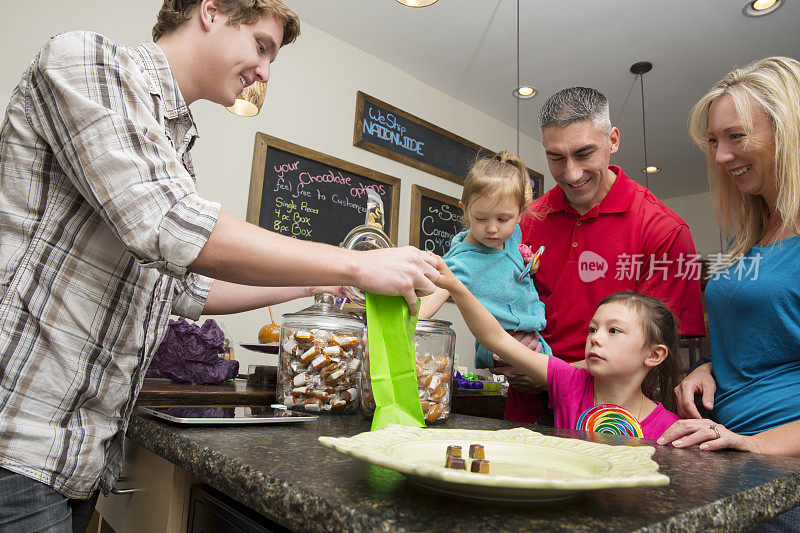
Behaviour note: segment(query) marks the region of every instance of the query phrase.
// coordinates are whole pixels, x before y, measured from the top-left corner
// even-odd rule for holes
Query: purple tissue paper
[[[225,334],[214,319],[208,319],[199,327],[183,318],[177,320],[170,320],[167,332],[162,342],[156,351],[145,377],[168,378],[178,382],[200,384],[217,384],[236,377],[240,363],[235,360],[225,360],[218,355],[223,352]]]

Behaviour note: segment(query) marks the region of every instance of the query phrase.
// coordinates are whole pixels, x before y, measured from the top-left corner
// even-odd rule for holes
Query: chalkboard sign
[[[400,179],[258,132],[256,135],[248,203],[247,221],[278,233],[300,239],[339,245],[351,229],[365,223],[367,199],[366,189],[374,189],[381,197],[384,204],[385,233],[397,244]]]
[[[354,145],[443,178],[462,185],[469,170],[479,157],[494,155],[494,151],[490,150],[384,102],[359,91],[357,92],[354,134]],[[532,182],[534,199],[542,195],[542,175],[528,168]]]
[[[457,199],[417,185],[412,185],[410,244],[426,251],[431,251],[441,256],[448,251],[453,237],[462,230],[464,225],[463,212]]]

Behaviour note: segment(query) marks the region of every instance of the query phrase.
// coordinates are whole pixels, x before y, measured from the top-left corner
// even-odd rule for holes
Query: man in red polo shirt
[[[667,304],[677,317],[684,336],[705,336],[700,289],[700,266],[688,225],[647,189],[632,180],[617,166],[609,165],[611,155],[618,151],[620,140],[619,130],[611,125],[608,102],[605,96],[593,89],[574,87],[557,92],[542,107],[539,118],[549,168],[558,186],[531,204],[531,211],[543,213],[541,220],[526,214],[521,221],[523,241],[535,250],[543,244],[546,248],[535,276],[535,287],[545,305],[547,324],[541,333],[556,355],[571,363],[583,364],[588,324],[600,300],[612,293],[631,290],[652,296]],[[545,406],[531,383],[514,369],[499,362],[493,372],[504,374],[511,380],[505,417],[518,422],[535,422]]]

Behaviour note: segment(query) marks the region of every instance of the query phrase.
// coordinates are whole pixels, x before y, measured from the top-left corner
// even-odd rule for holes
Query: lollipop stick
[[[268,306],[269,316],[270,314],[270,319],[271,323],[274,323],[274,320],[271,308],[271,306]]]

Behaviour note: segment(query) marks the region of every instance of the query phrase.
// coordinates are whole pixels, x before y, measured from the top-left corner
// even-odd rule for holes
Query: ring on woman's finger
[[[716,439],[720,439],[721,437],[721,435],[716,426],[717,425],[711,424],[709,427],[710,429],[714,431],[716,435]]]

